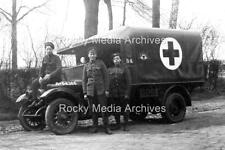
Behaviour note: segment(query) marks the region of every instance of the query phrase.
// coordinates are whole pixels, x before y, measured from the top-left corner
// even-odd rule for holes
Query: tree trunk
[[[18,8],[18,12],[17,9],[17,0],[12,0],[12,12],[10,13],[5,10],[4,9],[0,7],[1,10],[0,13],[1,14],[5,17],[5,19],[9,21],[11,26],[11,48],[9,58],[10,65],[9,63],[9,70],[11,66],[13,70],[14,70],[18,68],[17,61],[17,24],[29,14],[35,10],[46,5],[47,4],[49,0],[46,0],[46,2],[41,4],[37,6],[35,6],[31,8],[24,13],[23,14],[20,18],[18,18],[18,14],[19,14],[21,9],[25,8],[29,8],[27,6],[23,5]]]
[[[17,19],[16,4],[16,0],[12,0],[12,17],[11,32],[11,43],[12,59],[12,68],[13,70],[17,69]]]
[[[126,12],[127,0],[124,0],[123,13],[123,20],[122,25],[125,26],[126,22]]]
[[[98,18],[99,4],[99,0],[84,0],[85,10],[86,14],[85,15],[85,22],[84,37],[85,39],[97,34],[98,30]]]
[[[155,28],[159,28],[160,26],[160,0],[152,0],[152,8],[153,6],[152,11],[152,27]]]
[[[172,0],[172,7],[170,15],[169,27],[172,29],[176,29],[177,25],[178,12],[179,8],[179,0]]]
[[[113,14],[112,9],[111,0],[104,0],[105,4],[106,3],[108,11],[109,21],[109,30],[112,30],[113,28]]]

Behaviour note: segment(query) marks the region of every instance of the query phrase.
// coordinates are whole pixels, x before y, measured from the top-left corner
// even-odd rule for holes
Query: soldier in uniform
[[[113,56],[113,60],[114,66],[108,69],[110,83],[109,84],[109,96],[111,100],[112,104],[114,104],[117,108],[118,106],[121,108],[122,112],[113,112],[115,113],[116,127],[115,129],[119,129],[121,128],[120,121],[120,117],[121,113],[123,114],[124,118],[123,130],[126,131],[128,131],[127,126],[128,121],[129,113],[128,111],[125,111],[125,109],[128,103],[129,97],[129,93],[130,89],[129,84],[130,86],[131,80],[130,73],[127,67],[122,63],[121,58],[119,53],[114,53]]]
[[[42,65],[39,76],[40,77],[32,82],[32,87],[31,87],[33,92],[33,96],[36,97],[37,97],[37,93],[39,88],[44,89],[47,87],[47,84],[53,84],[61,81],[61,61],[59,57],[59,56],[53,54],[54,44],[50,42],[46,42],[45,45],[45,50],[47,51],[47,55],[43,58]]]
[[[89,102],[89,107],[92,114],[93,126],[93,127],[90,131],[95,134],[98,130],[97,125],[98,127],[98,112],[93,108],[95,107],[96,109],[99,104],[102,109],[102,106],[105,107],[107,106],[107,101],[106,96],[108,96],[108,89],[109,83],[108,78],[107,69],[103,61],[95,58],[97,58],[97,53],[94,47],[91,47],[88,53],[89,61],[84,67],[83,70],[83,88],[84,98],[88,100]],[[112,133],[108,126],[108,119],[107,112],[105,112],[101,111],[102,116],[105,130],[106,134],[112,134]]]

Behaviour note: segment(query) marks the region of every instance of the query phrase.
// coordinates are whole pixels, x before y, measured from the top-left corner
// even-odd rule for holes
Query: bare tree
[[[124,26],[126,23],[126,18],[127,10],[128,6],[139,16],[143,18],[148,21],[151,21],[151,16],[152,18],[151,12],[152,14],[152,8],[151,8],[142,0],[113,0],[112,2],[116,3],[117,5],[114,4],[114,6],[118,6],[123,8],[123,16],[122,25]]]
[[[104,0],[104,1],[107,6],[109,19],[109,30],[112,30],[113,28],[113,16],[112,7],[111,0]]]
[[[216,29],[216,28],[210,25],[206,25],[202,27],[201,35],[202,37],[202,46],[204,59],[206,60],[208,69],[207,73],[208,77],[209,87],[210,90],[216,90],[217,92],[217,82],[219,71],[220,61],[217,60],[216,50],[221,43],[221,37],[219,33]]]
[[[5,17],[5,18],[11,25],[11,43],[12,59],[12,70],[17,69],[17,24],[22,20],[28,15],[35,10],[36,10],[41,7],[45,6],[48,2],[49,0],[37,6],[35,6],[29,9],[24,13],[21,16],[20,14],[21,10],[27,8],[29,8],[28,7],[24,5],[17,8],[17,0],[12,0],[12,9],[11,13],[6,11],[5,9],[1,8],[0,9],[0,14]]]
[[[126,18],[126,14],[127,4],[127,0],[124,0],[123,11],[123,20],[122,25],[125,26]]]
[[[86,15],[85,16],[85,25],[84,38],[89,38],[89,37],[97,34],[98,30],[98,17],[99,1],[101,0],[83,0],[84,2]],[[151,18],[151,13],[152,9],[146,4],[141,0],[117,0],[119,1],[113,0],[113,2],[123,2],[123,21],[122,25],[125,25],[126,19],[126,10],[127,4],[140,16],[147,20],[150,20]],[[112,1],[110,0],[104,0],[104,1],[106,4],[108,9],[109,19],[109,30],[113,29],[113,20],[112,5]]]
[[[222,38],[217,30],[211,25],[203,25],[200,30],[201,30],[202,43],[202,47],[204,58],[206,61],[215,60],[216,58],[216,50],[222,41]],[[179,23],[178,25],[180,29],[185,30],[189,30],[194,27],[193,26],[193,25],[196,19],[197,18],[193,18],[189,21],[184,21]]]
[[[6,49],[5,45],[6,46],[5,40],[4,39],[2,43],[3,43],[1,50],[2,50],[0,61],[0,69],[10,69],[10,60],[9,62],[10,58],[10,51],[9,54],[7,53]]]
[[[169,26],[171,29],[176,29],[177,25],[178,12],[179,8],[179,0],[172,0],[172,7],[170,15]]]
[[[194,21],[195,23],[196,18],[192,18],[191,20],[185,21],[181,21],[178,25],[179,28],[183,30],[189,30],[193,27]]]
[[[210,60],[215,60],[216,58],[216,50],[220,42],[220,36],[218,32],[214,27],[209,25],[204,25],[206,26],[203,26],[201,33],[202,38],[203,52],[204,56],[208,62]]]
[[[98,31],[98,19],[99,5],[99,1],[101,0],[82,0],[84,1],[85,9],[85,20],[84,37],[85,39],[90,37],[91,36],[96,35]]]
[[[1,58],[0,63],[0,71],[2,67],[4,62],[4,59]]]
[[[31,53],[30,49],[26,49],[25,46],[26,48],[25,43],[21,44],[24,46],[22,46],[23,54],[19,53],[19,57],[24,61],[25,65],[26,68],[29,69],[31,68],[34,61],[34,59],[32,55],[32,51]]]
[[[38,63],[38,59],[36,49],[35,51],[33,39],[28,25],[27,28],[30,40],[31,46],[31,48],[33,52],[35,59],[35,63],[34,67],[37,68]]]
[[[4,55],[5,57],[5,44],[3,44],[2,51],[2,57],[0,59],[0,70],[4,64],[5,60]]]
[[[152,9],[142,0],[128,0],[128,3],[129,5],[135,12],[136,13],[141,17],[149,21],[151,19],[152,15],[151,16]]]
[[[152,11],[152,27],[155,28],[159,28],[160,26],[160,0],[152,0],[152,8],[153,6]]]
[[[26,58],[22,58],[25,63],[26,68],[29,69],[31,68],[33,60],[31,58],[27,57]],[[27,54],[27,56],[28,56],[28,55]]]

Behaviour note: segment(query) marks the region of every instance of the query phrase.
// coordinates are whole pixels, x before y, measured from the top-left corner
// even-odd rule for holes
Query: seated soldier
[[[44,89],[46,89],[48,83],[49,84],[53,84],[61,81],[61,61],[59,57],[59,56],[53,54],[54,44],[50,42],[46,42],[45,45],[45,49],[47,53],[47,54],[43,59],[41,68],[39,76],[39,78],[35,79],[32,83],[32,87],[33,97],[35,98],[37,97],[37,93],[39,88]]]
[[[127,127],[129,112],[125,111],[126,106],[128,103],[129,96],[129,92],[130,88],[129,87],[131,80],[130,73],[127,67],[121,61],[120,54],[118,53],[114,53],[113,56],[113,60],[114,66],[108,69],[109,75],[109,96],[111,100],[112,104],[114,104],[117,108],[118,106],[121,108],[122,112],[115,112],[116,128],[117,129],[119,129],[121,127],[120,122],[120,114],[122,113],[124,117],[124,121],[123,128],[124,131],[128,131]]]

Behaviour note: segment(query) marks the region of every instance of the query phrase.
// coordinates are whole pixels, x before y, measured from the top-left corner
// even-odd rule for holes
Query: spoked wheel
[[[35,116],[37,117],[32,116],[36,113],[31,109],[33,108],[28,108],[27,105],[22,105],[19,110],[18,117],[18,118],[20,122],[20,123],[26,132],[27,131],[37,131],[41,130],[45,128],[44,115],[42,116]]]
[[[51,131],[56,134],[59,135],[67,134],[72,132],[76,126],[77,125],[78,117],[78,112],[75,112],[71,109],[67,109],[68,107],[73,108],[74,105],[70,100],[62,98],[58,98],[49,104],[46,110],[45,117],[46,123]]]
[[[166,111],[165,113],[162,113],[163,118],[164,118],[170,123],[174,123],[182,121],[184,119],[186,112],[186,104],[184,98],[181,94],[177,93],[174,93],[170,94],[167,98],[165,103]]]

